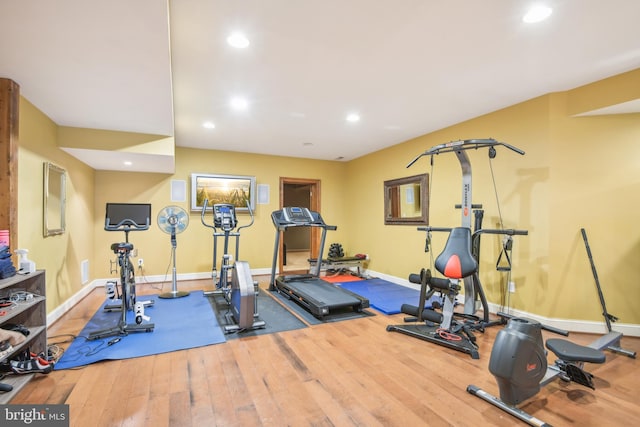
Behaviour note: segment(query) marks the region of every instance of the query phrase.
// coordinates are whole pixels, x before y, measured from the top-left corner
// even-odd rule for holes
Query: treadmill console
[[[235,210],[235,206],[231,204],[214,204],[213,207],[214,225],[216,228],[220,228],[225,231],[229,231],[234,229],[237,224],[237,219]]]
[[[284,207],[282,211],[283,218],[286,222],[300,225],[313,223],[315,220],[310,210],[306,208],[302,207]]]

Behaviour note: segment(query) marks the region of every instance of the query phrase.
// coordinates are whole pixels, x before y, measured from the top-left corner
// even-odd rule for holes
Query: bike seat
[[[559,359],[569,362],[578,362],[603,363],[605,362],[606,357],[603,352],[593,348],[576,344],[570,341],[562,339],[548,339],[546,342],[546,347],[554,353]]]
[[[460,279],[469,276],[477,271],[478,265],[471,252],[471,233],[469,228],[463,227],[452,228],[449,236],[442,253],[435,259],[435,268],[447,278],[456,279]]]
[[[134,247],[132,243],[126,242],[120,242],[116,243],[111,244],[111,250],[115,253],[117,253],[123,251],[127,252],[132,250]]]

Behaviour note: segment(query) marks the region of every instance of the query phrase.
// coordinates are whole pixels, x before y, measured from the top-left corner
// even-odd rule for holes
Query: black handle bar
[[[247,228],[253,225],[254,221],[254,216],[250,203],[248,199],[246,199],[247,209],[250,215],[251,219],[250,223],[242,226],[240,226],[236,229],[239,233],[241,229],[246,228]]]
[[[127,232],[132,231],[144,231],[149,229],[150,223],[149,217],[146,222],[145,224],[139,224],[132,219],[126,218],[116,224],[109,224],[109,218],[106,219],[104,229],[107,231],[123,231]]]
[[[208,203],[208,199],[204,199],[203,207],[201,213],[201,221],[204,226],[211,228],[217,233],[217,228],[213,225],[207,224],[205,220],[205,215]],[[250,205],[249,200],[247,200],[247,208],[250,215],[251,219],[250,223],[242,226],[237,227],[237,233],[239,233],[241,229],[249,227],[253,225],[254,221],[254,215]]]
[[[489,234],[512,235],[528,235],[528,230],[504,229],[481,229],[474,232],[473,234]],[[429,226],[425,227],[418,227],[416,230],[430,232],[428,231],[443,232],[450,232],[454,229],[451,227],[434,227]]]
[[[205,221],[205,215],[208,203],[208,199],[206,197],[204,200],[203,207],[201,213],[201,220],[202,224],[209,228],[211,228],[215,231],[216,231],[216,227],[208,224]]]
[[[445,232],[451,232],[453,228],[449,227],[434,227],[429,226],[425,227],[418,227],[417,230],[419,231],[423,231],[430,232],[428,231]]]
[[[489,234],[510,235],[510,236],[517,235],[528,235],[528,231],[527,230],[505,229],[481,229],[476,231],[472,234]]]
[[[538,322],[541,326],[541,328],[550,332],[558,334],[564,336],[569,336],[569,331],[549,326]],[[500,312],[495,313],[500,317],[508,319],[512,319],[518,317],[506,313]]]

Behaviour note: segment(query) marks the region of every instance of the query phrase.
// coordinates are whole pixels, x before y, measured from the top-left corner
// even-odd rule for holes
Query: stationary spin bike
[[[266,327],[265,321],[259,320],[257,296],[259,292],[258,281],[253,281],[248,262],[238,261],[240,230],[251,226],[255,220],[248,200],[247,206],[251,219],[249,224],[238,227],[238,222],[234,204],[216,204],[212,205],[213,219],[213,226],[205,221],[205,215],[209,201],[205,198],[200,221],[207,227],[213,229],[214,244],[213,249],[212,273],[215,289],[204,293],[205,296],[222,296],[229,309],[225,315],[228,324],[224,328],[226,333],[238,332]],[[223,252],[219,277],[217,269],[217,248],[218,238],[223,238]],[[229,241],[231,237],[235,237],[235,263],[233,256],[229,251]]]
[[[545,426],[549,425],[518,408],[517,405],[538,393],[542,387],[558,377],[564,381],[572,381],[595,390],[593,375],[583,370],[584,362],[600,364],[605,362],[605,353],[591,346],[583,346],[564,339],[548,339],[545,346],[558,357],[554,365],[548,366],[541,330],[542,329],[567,336],[568,332],[553,328],[532,320],[524,318],[511,317],[507,326],[498,333],[493,347],[489,364],[489,370],[495,376],[500,394],[500,399],[474,385],[468,385],[467,391],[525,422],[535,426]],[[502,316],[510,317],[502,312],[498,314]]]
[[[117,262],[120,274],[120,293],[119,297],[122,302],[118,305],[105,305],[105,311],[121,311],[121,317],[115,326],[89,333],[87,340],[95,340],[118,335],[126,335],[130,332],[152,332],[154,328],[154,323],[147,323],[150,319],[145,313],[145,307],[153,305],[154,300],[142,302],[136,300],[134,267],[131,261],[131,253],[134,247],[129,241],[128,235],[130,231],[140,231],[147,230],[150,225],[151,204],[125,204],[107,203],[106,210],[105,231],[125,231],[125,242],[119,242],[111,244],[110,248],[117,256]],[[116,285],[109,282],[107,290],[107,297],[113,300],[116,296]],[[127,323],[127,311],[134,312],[135,323]]]

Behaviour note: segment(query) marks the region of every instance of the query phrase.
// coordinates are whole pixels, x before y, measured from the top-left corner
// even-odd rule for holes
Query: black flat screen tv
[[[151,204],[135,203],[106,203],[105,229],[110,231],[121,230],[147,230],[151,223]]]

